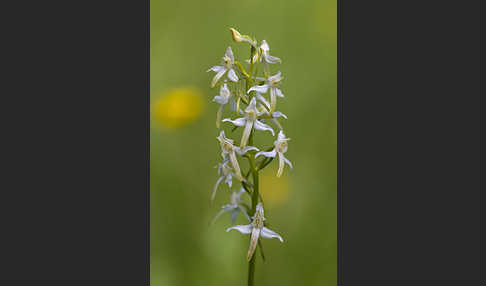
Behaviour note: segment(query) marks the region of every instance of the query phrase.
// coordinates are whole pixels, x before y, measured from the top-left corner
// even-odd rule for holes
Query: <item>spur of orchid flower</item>
[[[248,261],[251,259],[254,253],[260,236],[266,238],[278,238],[283,243],[283,238],[277,233],[265,227],[264,224],[265,219],[264,214],[264,210],[261,202],[259,202],[256,207],[256,211],[254,216],[252,217],[253,221],[247,225],[239,225],[231,227],[226,230],[228,232],[234,229],[238,231],[243,234],[251,234],[250,244],[247,257]]]

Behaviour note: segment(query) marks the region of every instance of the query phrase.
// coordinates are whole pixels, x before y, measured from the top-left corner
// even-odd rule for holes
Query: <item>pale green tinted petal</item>
[[[247,257],[248,261],[251,260],[252,257],[256,249],[257,243],[260,235],[261,229],[257,228],[253,228],[251,234],[250,244]]]
[[[275,88],[276,92],[276,94],[278,97],[282,97],[283,99],[284,96],[282,92],[279,88]]]
[[[250,120],[246,120],[245,128],[242,135],[240,146],[240,148],[244,148],[246,145],[251,132],[252,127],[254,122]]]
[[[267,44],[266,40],[262,40],[262,45],[261,43],[260,47],[263,51],[268,52],[270,48],[269,47],[268,42]]]
[[[264,56],[265,61],[268,63],[274,64],[277,63],[281,63],[281,62],[280,58],[269,55],[265,55],[267,56]]]
[[[241,174],[241,172],[236,156],[235,152],[231,152],[229,153],[231,164],[232,162],[233,169],[238,180],[241,181],[243,180],[243,178]]]
[[[234,70],[232,69],[230,69],[228,73],[228,78],[234,82],[237,82],[238,80],[238,78]]]
[[[280,235],[273,231],[265,227],[264,226],[261,232],[261,236],[265,238],[277,238],[282,242],[283,242],[283,238]]]
[[[285,137],[285,135],[282,130],[278,133],[278,139],[276,140],[281,141],[288,139]]]
[[[283,159],[283,154],[280,152],[278,152],[279,166],[277,173],[277,177],[281,177],[282,173],[283,173],[284,165],[285,161]]]
[[[273,112],[272,117],[274,118],[281,117],[285,117],[283,118],[287,119],[287,116],[284,114],[280,112]]]
[[[246,121],[246,119],[242,117],[243,118],[238,118],[234,120],[232,120],[228,118],[222,120],[222,122],[230,122],[236,126],[242,127],[241,126],[245,125]]]
[[[281,78],[281,74],[280,70],[277,74],[269,77],[268,80],[271,81],[277,80]]]
[[[262,102],[269,110],[270,108],[270,103],[259,93],[257,93],[256,98]]]
[[[264,151],[256,153],[255,158],[256,158],[261,155],[266,156],[264,157],[269,157],[274,158],[276,155],[276,150],[274,149],[268,152],[262,152]]]
[[[270,131],[272,134],[272,136],[275,136],[273,129],[270,126],[263,123],[258,120],[255,120],[254,124],[254,128],[257,130],[266,131]]]
[[[226,232],[228,232],[233,229],[238,231],[243,234],[248,234],[252,232],[252,228],[253,228],[251,224],[247,225],[239,225],[228,228],[227,228]]]
[[[226,69],[221,69],[223,70],[218,71],[216,75],[213,78],[211,83],[211,87],[214,87],[219,80],[224,74],[226,71]]]
[[[259,151],[259,149],[255,147],[251,146],[247,146],[243,148],[236,147],[235,149],[238,154],[243,155],[247,152],[251,150]]]

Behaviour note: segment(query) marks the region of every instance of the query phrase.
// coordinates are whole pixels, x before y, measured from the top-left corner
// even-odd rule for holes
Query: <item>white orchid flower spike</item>
[[[270,131],[273,137],[275,135],[273,129],[269,126],[263,123],[256,118],[262,114],[256,107],[256,100],[254,96],[245,110],[245,117],[239,118],[232,120],[228,118],[221,120],[224,122],[230,122],[237,126],[245,126],[242,136],[240,146],[243,149],[246,145],[252,129],[253,127],[257,130]]]
[[[215,138],[220,142],[220,145],[222,150],[221,154],[224,160],[228,158],[228,156],[231,163],[236,176],[240,182],[244,180],[242,176],[240,168],[236,156],[236,152],[240,155],[244,155],[247,151],[254,150],[259,151],[259,149],[255,147],[249,146],[242,148],[233,145],[233,140],[226,138],[223,129],[219,136]]]
[[[256,153],[255,158],[256,158],[261,155],[273,158],[278,154],[279,158],[279,166],[277,174],[277,177],[279,177],[283,174],[284,164],[286,163],[292,168],[292,164],[284,155],[288,148],[288,143],[287,143],[290,139],[291,138],[286,138],[282,130],[278,133],[278,137],[276,141],[274,141],[274,149],[268,152],[260,152]]]
[[[233,52],[231,46],[229,46],[226,50],[225,55],[222,59],[222,64],[219,66],[214,66],[207,71],[212,71],[216,72],[216,74],[213,79],[211,83],[211,88],[215,86],[219,79],[227,72],[229,72],[227,76],[231,81],[236,82],[239,80],[233,68],[234,62],[234,57]]]
[[[212,222],[213,223],[223,214],[230,211],[230,215],[231,219],[233,225],[234,224],[237,216],[241,211],[250,222],[251,220],[243,205],[243,201],[241,199],[241,194],[245,192],[245,191],[242,187],[239,192],[232,192],[232,194],[230,200],[230,204],[227,204],[222,206],[222,210],[216,215]]]
[[[250,260],[255,252],[259,237],[270,238],[278,238],[283,243],[283,238],[275,232],[263,226],[265,221],[264,214],[264,210],[261,202],[259,202],[256,207],[256,211],[255,214],[252,218],[253,220],[251,224],[247,225],[239,225],[231,227],[226,230],[228,232],[233,229],[237,230],[241,233],[246,234],[251,234],[250,246],[249,247],[247,259]]]
[[[252,90],[259,93],[264,94],[270,89],[270,106],[271,112],[274,112],[276,107],[277,100],[277,96],[283,98],[284,96],[281,90],[280,89],[280,85],[283,78],[281,76],[281,72],[279,72],[275,75],[271,76],[267,79],[263,78],[257,78],[264,81],[265,82],[263,85],[259,85],[251,87],[248,91],[249,94]]]

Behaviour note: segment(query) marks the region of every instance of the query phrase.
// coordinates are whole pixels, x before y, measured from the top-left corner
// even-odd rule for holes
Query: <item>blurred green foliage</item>
[[[280,70],[285,78],[281,88],[286,97],[278,100],[278,109],[290,118],[281,120],[286,134],[291,140],[286,155],[294,165],[294,170],[284,170],[286,189],[283,199],[274,204],[268,203],[266,209],[271,228],[283,236],[285,243],[268,239],[262,240],[267,258],[266,264],[258,257],[256,269],[256,285],[337,285],[337,34],[336,0],[294,1],[271,0],[265,1],[250,0],[184,1],[152,0],[150,13],[151,61],[151,102],[159,100],[167,90],[180,87],[195,87],[200,89],[206,103],[199,118],[186,126],[174,129],[165,129],[151,122],[151,216],[150,221],[151,243],[151,286],[178,285],[246,285],[247,267],[246,255],[249,237],[236,232],[225,233],[225,229],[230,226],[229,216],[222,216],[214,226],[207,225],[223,204],[228,202],[230,193],[226,185],[221,185],[214,203],[210,204],[210,195],[218,174],[214,167],[220,160],[220,151],[216,136],[215,119],[218,105],[210,101],[219,91],[208,87],[214,73],[205,71],[212,66],[219,64],[227,46],[232,45],[236,58],[242,61],[250,56],[247,44],[233,42],[228,27],[234,27],[243,34],[247,34],[269,43],[271,54],[282,59],[282,64],[272,65],[272,75]],[[274,161],[264,172],[275,175],[278,162]],[[269,145],[273,141],[267,134],[255,137]],[[241,216],[237,223],[245,223]]]

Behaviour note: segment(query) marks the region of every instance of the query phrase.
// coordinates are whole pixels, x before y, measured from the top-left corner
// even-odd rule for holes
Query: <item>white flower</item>
[[[263,55],[263,59],[268,63],[274,64],[275,63],[281,63],[281,62],[280,58],[272,56],[269,54],[269,50],[270,50],[269,46],[265,40],[262,40],[262,44],[260,46],[261,51],[262,49]]]
[[[217,113],[217,117],[216,124],[217,128],[220,128],[221,116],[222,116],[223,108],[230,100],[233,96],[228,88],[226,83],[222,86],[221,86],[219,95],[215,96],[213,99],[214,102],[216,102],[220,104],[220,106]],[[231,105],[233,105],[233,100],[231,100]]]
[[[227,159],[218,165],[218,173],[220,176],[217,181],[213,189],[213,191],[211,197],[211,201],[214,200],[219,185],[224,179],[224,181],[231,189],[232,185],[232,177],[235,176],[231,169],[228,165],[229,160]]]
[[[211,83],[211,87],[214,87],[217,82],[224,74],[224,73],[228,71],[228,78],[234,82],[238,82],[238,78],[233,68],[234,60],[234,56],[231,47],[229,46],[226,50],[225,55],[222,59],[222,65],[220,66],[214,66],[207,71],[212,71],[216,72],[216,74],[213,79]]]
[[[248,221],[252,221],[251,220],[245,209],[243,205],[242,206],[241,194],[245,192],[245,191],[242,187],[239,192],[232,192],[232,194],[230,200],[230,204],[227,204],[222,206],[222,210],[216,215],[212,222],[213,224],[223,213],[230,212],[230,216],[233,224],[235,223],[236,218],[240,211],[244,214]]]
[[[273,129],[269,126],[263,123],[257,119],[262,113],[257,110],[256,105],[256,99],[254,96],[245,110],[245,116],[234,120],[228,118],[221,120],[224,122],[230,122],[237,126],[245,126],[242,136],[240,145],[241,149],[245,147],[251,132],[253,126],[257,130],[270,131],[273,137],[275,135]]]
[[[233,169],[238,180],[243,181],[243,177],[242,177],[240,168],[236,157],[236,153],[243,155],[250,150],[254,150],[259,151],[256,147],[249,146],[242,148],[233,145],[233,140],[226,138],[223,129],[219,136],[215,138],[220,142],[220,144],[222,151],[221,155],[225,161],[229,155],[229,159],[232,164]]]
[[[254,55],[251,62],[249,61],[251,60],[246,60],[247,63],[254,63],[260,62],[263,60],[262,59],[267,63],[273,64],[277,63],[281,63],[281,59],[270,55],[269,52],[270,49],[268,43],[264,40],[262,40],[262,43],[257,51]]]
[[[279,72],[275,75],[271,76],[267,79],[263,78],[258,78],[265,81],[266,82],[262,85],[256,86],[251,87],[248,91],[249,94],[252,90],[253,91],[264,94],[265,93],[270,89],[270,108],[272,112],[275,111],[276,104],[277,100],[277,96],[280,97],[284,97],[284,96],[280,89],[281,79],[282,81],[281,72]]]
[[[261,236],[265,238],[278,238],[282,243],[283,241],[281,236],[275,232],[265,227],[264,226],[264,210],[262,205],[260,201],[256,207],[256,211],[254,216],[252,218],[253,220],[251,224],[247,225],[239,225],[231,227],[226,230],[227,232],[233,229],[235,229],[244,234],[251,234],[250,246],[249,247],[247,259],[250,260],[253,255],[254,254],[259,237]]]
[[[284,164],[287,163],[292,169],[292,164],[284,155],[288,148],[288,143],[286,142],[290,140],[290,138],[286,138],[282,130],[281,130],[278,135],[278,139],[274,142],[274,148],[272,151],[266,152],[259,152],[255,155],[255,159],[256,158],[261,155],[273,158],[278,154],[279,158],[279,166],[277,174],[277,178],[281,176],[284,168]]]

